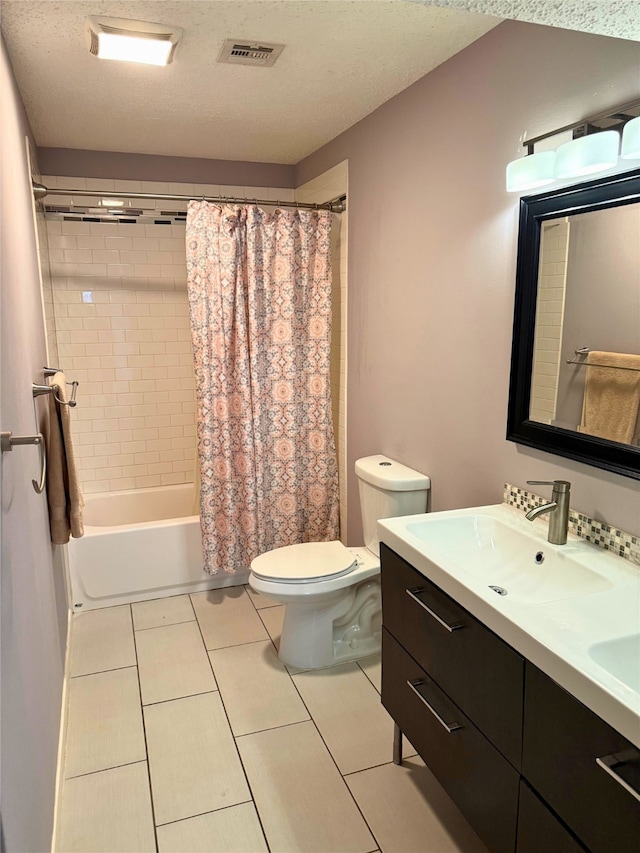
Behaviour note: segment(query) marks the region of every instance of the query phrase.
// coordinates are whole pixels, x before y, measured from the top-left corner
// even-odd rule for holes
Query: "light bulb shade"
[[[640,159],[640,116],[626,123],[623,129],[621,152],[622,159]]]
[[[87,45],[90,52],[100,58],[141,63],[160,66],[168,64],[172,61],[176,46],[182,35],[181,28],[134,20],[96,16],[88,16],[86,20]]]
[[[558,179],[566,179],[579,177],[604,171],[614,167],[617,163],[620,139],[618,131],[603,131],[578,138],[564,144],[557,149],[555,174]]]
[[[554,169],[556,155],[555,151],[547,151],[532,154],[509,163],[506,170],[506,187],[508,192],[521,192],[551,184],[555,181],[555,173]]]

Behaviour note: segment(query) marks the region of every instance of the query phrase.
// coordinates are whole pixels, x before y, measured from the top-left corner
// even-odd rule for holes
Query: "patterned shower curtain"
[[[247,568],[253,558],[264,551],[297,542],[332,540],[338,537],[338,478],[331,412],[329,376],[331,325],[331,278],[330,245],[331,213],[324,211],[264,211],[255,206],[224,207],[192,201],[188,207],[186,241],[189,297],[198,407],[197,434],[201,481],[200,510],[206,571],[213,574]]]

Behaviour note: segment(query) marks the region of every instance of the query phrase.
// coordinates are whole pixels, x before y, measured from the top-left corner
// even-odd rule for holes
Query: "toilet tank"
[[[430,486],[430,478],[383,455],[375,455],[356,460],[355,471],[358,478],[360,503],[364,534],[364,545],[375,554],[379,555],[379,540],[377,536],[376,523],[378,519],[402,516],[425,512],[427,508],[427,499]]]

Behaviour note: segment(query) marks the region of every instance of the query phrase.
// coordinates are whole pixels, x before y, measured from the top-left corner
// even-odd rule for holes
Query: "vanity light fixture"
[[[640,159],[640,116],[633,119],[626,124],[623,131],[621,154],[621,159]]]
[[[88,16],[86,20],[86,32],[89,51],[99,58],[133,62],[161,66],[167,65],[172,61],[176,47],[182,35],[182,29],[161,24],[118,18],[95,16]]]
[[[535,153],[509,163],[507,167],[506,179],[508,192],[524,191],[537,188],[554,183],[556,178],[555,173],[555,164],[556,154],[553,150]]]
[[[566,179],[596,174],[612,168],[617,164],[620,144],[620,136],[617,131],[611,130],[583,136],[572,140],[560,146],[556,153],[556,178],[561,179]]]
[[[538,136],[525,141],[527,155],[508,164],[506,172],[507,192],[523,192],[550,185],[558,180],[582,179],[615,168],[618,163],[618,155],[620,147],[620,131],[624,131],[621,155],[623,159],[640,158],[640,98],[614,108]],[[535,152],[535,147],[538,143],[571,131],[574,139],[559,146],[556,152],[550,150]]]

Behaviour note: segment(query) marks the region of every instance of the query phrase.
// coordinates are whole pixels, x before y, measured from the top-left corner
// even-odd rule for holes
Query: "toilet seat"
[[[282,583],[301,584],[341,577],[353,571],[359,565],[356,556],[339,541],[305,543],[286,546],[261,554],[252,561],[251,570],[255,577],[267,581]]]

